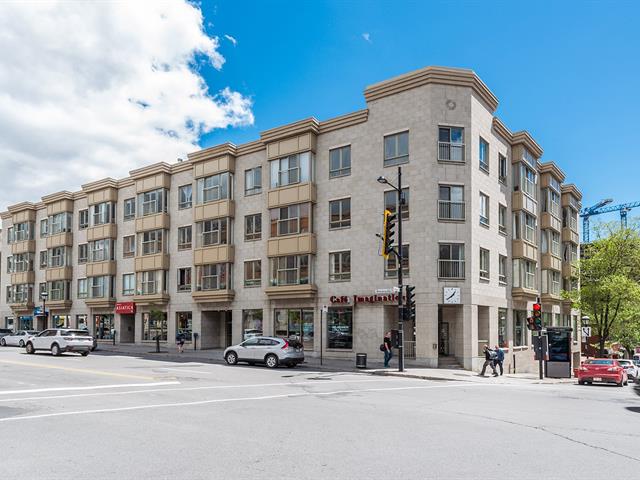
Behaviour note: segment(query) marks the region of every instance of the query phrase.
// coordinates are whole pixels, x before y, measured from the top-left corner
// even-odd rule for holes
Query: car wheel
[[[59,356],[60,354],[60,347],[57,345],[59,344],[54,343],[51,347],[51,354],[54,356]]]
[[[90,352],[88,351],[83,351],[82,350],[81,355],[85,357],[89,355]]]
[[[618,383],[615,384],[619,387],[622,387],[624,384],[623,380],[621,379],[622,380]]]
[[[19,343],[19,347],[23,348],[25,345],[23,340],[20,340]]]
[[[34,354],[35,352],[35,350],[32,343],[30,341],[26,346],[26,353],[29,354]]]
[[[228,365],[236,365],[238,362],[237,354],[235,352],[231,351],[226,354],[225,359]]]
[[[584,381],[580,380],[578,381],[579,385],[583,385],[586,383]]]
[[[278,360],[277,356],[273,354],[270,354],[265,357],[265,363],[268,368],[274,368],[278,366]]]
[[[1,338],[0,341],[0,345],[5,346],[6,346],[6,342],[4,338]]]

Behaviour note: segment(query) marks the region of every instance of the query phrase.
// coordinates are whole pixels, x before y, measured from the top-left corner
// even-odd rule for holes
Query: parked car
[[[24,347],[28,338],[37,334],[37,331],[29,330],[21,330],[14,333],[3,336],[0,340],[0,345],[5,346],[15,346]]]
[[[38,350],[50,350],[53,356],[58,356],[64,352],[78,352],[85,356],[89,354],[93,345],[93,339],[86,330],[59,329],[49,329],[43,331],[37,335],[27,339],[26,344],[26,353],[31,354]]]
[[[262,335],[262,330],[254,329],[244,329],[243,339],[246,340],[253,337],[260,336]]]
[[[620,365],[619,360],[603,358],[596,358],[583,361],[578,371],[578,381],[579,385],[590,384],[594,382],[607,383],[614,383],[621,387],[628,384],[628,376],[624,367]]]
[[[4,328],[0,328],[0,338],[5,337],[3,336],[9,335],[13,333],[13,330]]]
[[[618,362],[626,371],[629,379],[634,382],[637,382],[640,370],[636,364],[632,360],[628,359],[617,359]]]
[[[298,364],[304,362],[304,350],[302,344],[297,341],[291,341],[275,337],[256,336],[248,339],[237,345],[231,346],[225,350],[223,356],[228,365],[235,365],[239,362],[246,362],[250,364],[263,363],[270,368],[274,368],[280,365],[285,365],[288,367],[294,367]]]

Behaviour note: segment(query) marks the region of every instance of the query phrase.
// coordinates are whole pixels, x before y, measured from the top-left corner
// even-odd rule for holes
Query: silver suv
[[[93,345],[93,338],[85,330],[59,329],[48,329],[35,336],[28,338],[26,345],[26,353],[33,354],[37,350],[49,350],[53,356],[58,356],[64,352],[77,352],[84,356],[88,355]]]
[[[280,365],[285,365],[288,367],[294,367],[298,364],[304,362],[304,350],[302,344],[296,340],[286,340],[281,338],[273,337],[258,336],[250,338],[239,344],[227,348],[224,352],[225,361],[230,365],[235,365],[239,362],[246,362],[251,365],[258,363],[263,363],[270,368],[274,368]]]

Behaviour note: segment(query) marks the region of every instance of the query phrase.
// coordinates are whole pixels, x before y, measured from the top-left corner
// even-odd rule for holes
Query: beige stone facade
[[[191,153],[186,161],[170,164],[162,162],[135,170],[125,180],[104,179],[84,185],[80,191],[49,194],[36,203],[23,202],[2,213],[2,295],[0,324],[13,328],[44,328],[43,318],[33,314],[42,303],[39,293],[46,289],[50,324],[85,326],[102,340],[109,341],[115,330],[116,342],[150,343],[159,333],[163,341],[173,342],[177,332],[198,336],[198,348],[221,348],[255,333],[302,336],[308,356],[319,355],[321,346],[326,357],[351,358],[361,351],[377,358],[384,332],[398,325],[393,295],[383,294],[396,284],[395,273],[379,254],[383,211],[394,195],[375,180],[381,174],[393,182],[400,164],[409,200],[403,243],[409,247],[409,267],[404,284],[416,285],[417,315],[415,324],[405,324],[406,353],[414,362],[433,367],[454,361],[468,369],[479,369],[484,343],[507,348],[505,369],[521,372],[535,369],[526,320],[537,297],[541,297],[547,323],[577,327],[579,314],[560,298],[560,289],[576,288],[570,281],[579,246],[577,219],[582,195],[554,162],[541,162],[542,149],[527,132],[512,133],[494,114],[498,101],[484,83],[470,70],[429,67],[366,88],[367,109],[325,121],[310,118],[263,132],[258,140],[242,145],[225,144]],[[575,331],[574,350],[579,351],[579,337]]]

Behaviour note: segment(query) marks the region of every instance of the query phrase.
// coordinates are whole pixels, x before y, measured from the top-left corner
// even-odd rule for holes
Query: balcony
[[[553,255],[549,252],[541,254],[541,268],[544,270],[552,270],[560,272],[562,268],[562,261],[560,258]]]
[[[465,279],[465,260],[458,260],[438,259],[438,278],[443,279]]]
[[[73,246],[73,237],[72,233],[68,232],[58,233],[60,234],[49,235],[46,239],[46,246],[48,249],[63,246]]]
[[[105,261],[103,262],[87,263],[86,268],[86,276],[89,277],[109,275],[116,275],[116,261]]]
[[[304,254],[315,254],[317,249],[315,234],[308,233],[298,235],[279,237],[275,237],[268,240],[267,256],[271,257]]]
[[[159,254],[140,256],[135,257],[135,271],[138,272],[145,271],[164,270],[168,270],[170,261],[169,255],[160,253]]]
[[[315,298],[317,294],[317,288],[315,284],[302,284],[304,285],[295,284],[293,285],[283,285],[266,287],[265,292],[270,299],[294,299]]]
[[[537,263],[538,259],[538,248],[535,246],[521,239],[516,239],[512,241],[512,258],[523,258],[531,260]]]
[[[555,231],[559,233],[561,232],[562,224],[561,220],[548,212],[542,212],[540,218],[540,229],[550,229]]]
[[[193,291],[192,296],[193,300],[198,303],[229,303],[233,301],[235,294],[234,290],[228,290],[209,290]]]
[[[72,305],[72,301],[64,299],[65,300],[47,300],[46,305],[47,309],[56,310],[68,310],[70,309]]]
[[[36,247],[35,240],[25,240],[19,241],[11,244],[11,254],[29,253],[27,252],[35,253]]]
[[[512,287],[512,295],[513,299],[522,300],[535,300],[539,295],[539,291],[535,289],[524,287]]]
[[[563,227],[562,230],[562,242],[569,242],[574,244],[577,245],[579,244],[579,234],[575,231],[572,229],[567,227]]]
[[[453,201],[439,200],[438,203],[438,220],[457,221],[465,221],[465,202],[457,202]]]
[[[20,272],[10,274],[10,282],[12,285],[25,284],[35,284],[35,273],[32,269],[32,271]]]
[[[230,245],[220,245],[218,246],[213,246],[198,248],[194,249],[194,265],[201,265],[217,263],[232,263],[234,260],[234,247]]]
[[[198,204],[193,207],[194,222],[197,222],[209,219],[213,219],[227,217],[234,217],[235,213],[235,205],[233,201],[228,199],[221,200],[204,204]]]
[[[155,294],[135,295],[132,300],[139,306],[143,306],[162,305],[168,303],[170,298],[167,293],[153,293]]]
[[[117,238],[117,225],[109,223],[111,224],[100,225],[87,228],[87,241],[90,241],[108,238]]]
[[[512,195],[512,211],[524,210],[534,216],[537,216],[537,201],[525,194],[521,191],[515,191]]]
[[[26,311],[32,314],[35,305],[32,299],[15,299],[8,302],[9,306],[12,310],[22,312]]]
[[[88,298],[84,299],[86,305],[91,308],[98,309],[112,309],[115,307],[116,299],[111,297],[99,297],[95,298]]]
[[[159,230],[157,229],[170,230],[170,218],[168,214],[164,213],[159,213],[136,218],[135,223],[136,232],[143,232],[151,230]]]
[[[465,145],[446,142],[438,142],[438,161],[444,162],[465,163]]]
[[[311,202],[316,203],[316,187],[314,183],[308,182],[305,183],[289,185],[271,190],[268,193],[268,209],[294,204]]]
[[[45,278],[47,282],[59,280],[72,280],[73,276],[73,271],[72,267],[68,266],[61,267],[55,267],[47,268],[45,274]]]

